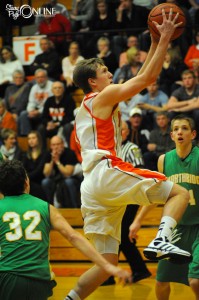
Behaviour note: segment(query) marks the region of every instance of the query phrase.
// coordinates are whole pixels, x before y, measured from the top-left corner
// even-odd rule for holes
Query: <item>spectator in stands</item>
[[[23,160],[23,156],[24,154],[17,144],[17,137],[16,132],[11,129],[4,128],[1,132],[1,139],[3,143],[0,148],[0,152],[8,159],[10,160],[17,159],[21,161]]]
[[[145,263],[136,245],[136,239],[133,239],[133,242],[130,242],[129,235],[129,227],[133,221],[140,205],[127,205],[127,207],[122,220],[121,235],[121,243],[118,251],[123,253],[131,269],[133,276],[133,281],[134,283],[149,277],[152,276],[150,272],[147,268]],[[144,162],[141,151],[136,144],[132,143],[128,140],[129,132],[128,124],[124,121],[122,121],[122,157],[123,161],[131,163],[135,167],[140,168],[144,168]],[[111,276],[108,280],[101,285],[110,285],[115,283],[115,279]]]
[[[26,109],[31,88],[33,84],[32,80],[29,82],[25,82],[25,75],[23,71],[21,70],[17,70],[13,72],[13,83],[8,86],[5,91],[5,97],[4,97],[6,108],[12,115],[15,120],[17,120],[21,112]]]
[[[92,19],[94,15],[94,10],[95,4],[94,0],[73,0],[72,3],[72,8],[70,16],[72,28],[72,32],[81,31],[89,28],[89,23]]]
[[[140,109],[136,107],[132,109],[129,114],[130,118],[129,120],[130,122],[130,131],[129,140],[133,143],[139,146],[143,155],[147,150],[147,146],[149,138],[149,130],[145,128],[143,123],[142,120],[143,120],[142,113],[141,109]]]
[[[41,186],[42,179],[44,179],[43,171],[46,154],[43,150],[42,139],[40,133],[37,131],[32,131],[28,134],[27,138],[28,142],[28,148],[24,155],[23,160],[23,164],[26,170],[30,180],[30,194],[36,197],[38,197],[46,201],[46,197],[44,192]]]
[[[167,52],[161,73],[160,72],[159,83],[160,89],[169,96],[170,96],[173,91],[178,87],[181,85],[181,75],[183,71],[187,69],[187,67],[183,61],[179,51],[179,48],[171,45]]]
[[[133,34],[137,36],[147,28],[147,20],[149,11],[145,7],[137,6],[139,5],[134,5],[132,0],[120,0],[119,5],[117,9],[117,16],[116,18],[119,29],[123,32],[127,30],[125,29],[129,29],[131,30],[127,32],[127,36],[123,34],[118,36],[117,34],[113,39],[114,48],[114,52],[119,61],[119,56],[123,50],[126,46],[126,42],[127,38],[128,35]]]
[[[12,44],[12,40],[13,34],[12,29],[13,23],[10,18],[6,10],[6,5],[8,4],[7,0],[1,0],[0,3],[0,33],[1,41],[2,45],[7,45],[11,46]],[[14,4],[14,0],[10,0],[9,3],[9,4],[13,6]]]
[[[164,111],[167,110],[167,106],[168,98],[167,94],[166,94],[159,89],[159,87],[158,80],[147,87],[147,93],[143,95],[142,99],[140,101],[137,105],[140,109],[142,109],[143,118],[143,122],[146,124],[149,131],[156,127],[156,113],[160,111]]]
[[[125,101],[120,102],[119,105],[122,120],[123,120],[128,122],[129,120],[129,113],[132,109],[136,107],[137,103],[142,103],[143,95],[139,94],[136,95],[129,99]]]
[[[67,52],[68,46],[68,42],[70,39],[71,26],[70,21],[66,17],[61,14],[56,14],[52,17],[51,15],[45,14],[44,13],[44,18],[39,25],[38,31],[40,35],[41,34],[47,35],[49,38],[53,43],[58,53],[63,56]],[[52,5],[50,4],[47,4],[43,5],[43,8],[52,9]]]
[[[198,80],[198,84],[199,82],[199,28],[195,33],[195,44],[191,45],[189,48],[184,60],[185,63],[190,70],[193,70]]]
[[[80,183],[77,178],[73,177],[74,167],[78,163],[75,154],[72,150],[68,148],[64,148],[64,143],[62,138],[58,136],[53,136],[50,141],[50,150],[47,154],[43,171],[45,177],[42,181],[42,186],[46,194],[47,199],[49,203],[57,205],[54,201],[55,195],[57,196],[57,200],[59,204],[63,207],[71,207],[75,208],[79,207],[78,198]]]
[[[148,152],[145,152],[143,156],[144,157],[145,167],[148,169],[157,171],[157,163],[159,156],[169,151],[175,147],[175,145],[170,136],[170,131],[171,133],[169,122],[170,124],[170,120],[168,116],[168,112],[161,111],[157,113],[156,118],[157,128],[153,129],[150,133],[149,142],[147,146]]]
[[[62,63],[62,71],[64,79],[66,82],[66,86],[69,87],[74,87],[73,82],[73,71],[75,67],[78,62],[84,59],[80,54],[80,51],[78,42],[74,41],[70,43],[69,48],[69,55],[63,58]]]
[[[18,59],[14,53],[12,48],[9,46],[3,46],[0,50],[0,97],[4,97],[6,87],[12,82],[13,78],[13,72],[16,70],[23,70],[23,68],[22,64]]]
[[[131,78],[136,76],[140,69],[142,65],[142,64],[140,61],[140,53],[138,48],[136,47],[132,47],[127,50],[127,64],[124,65],[115,72],[113,79],[114,83],[123,83]]]
[[[41,123],[41,118],[43,110],[44,104],[47,98],[52,95],[52,81],[48,80],[48,76],[46,70],[42,69],[39,69],[35,71],[35,78],[36,82],[31,89],[27,106],[27,110],[21,112],[20,116],[19,117],[19,134],[22,136],[27,136],[27,135],[32,129],[36,129]]]
[[[175,1],[177,0],[164,0],[160,2],[162,2],[176,4],[174,5],[180,6],[180,7],[185,15],[186,22],[184,31],[183,31],[182,35],[177,38],[174,42],[174,44],[180,48],[180,52],[183,59],[184,59],[189,47],[192,43],[193,34],[192,33],[192,28],[193,30],[191,18],[187,7],[186,6],[186,5],[188,1],[181,0]]]
[[[62,4],[57,2],[57,0],[49,0],[49,2],[54,10],[57,12],[55,13],[63,14],[61,15],[65,16],[68,20],[70,17],[67,7]],[[37,16],[35,19],[35,24],[38,26],[43,19],[43,17],[41,16]]]
[[[139,47],[138,38],[136,36],[132,35],[130,35],[127,40],[127,45],[125,46],[127,46],[125,51],[120,54],[119,59],[119,66],[120,68],[124,65],[128,63],[127,54],[127,50],[131,48],[131,47],[135,47],[139,49]],[[143,51],[139,51],[140,55],[139,60],[142,64],[145,60],[147,55],[147,52]]]
[[[42,130],[41,127],[39,128],[43,131],[42,135],[45,139],[45,137],[51,137],[58,134],[61,135],[65,125],[73,120],[74,120],[73,110],[75,109],[75,104],[70,94],[66,93],[65,92],[63,83],[59,81],[52,83],[52,93],[53,95],[47,99],[44,105],[43,111],[42,114],[42,125],[43,123]]]
[[[115,9],[110,9],[106,0],[97,0],[95,6],[94,16],[91,21],[89,26],[91,31],[95,31],[96,32],[91,34],[93,35],[89,35],[89,40],[86,47],[89,55],[89,57],[95,56],[96,50],[93,46],[97,44],[97,40],[101,37],[103,36],[108,37],[111,42],[111,37],[115,34],[108,31],[117,29],[116,17],[116,13]]]
[[[7,128],[11,129],[16,132],[17,132],[17,123],[15,119],[13,117],[11,113],[6,110],[6,108],[4,100],[0,98],[0,130],[1,132],[3,128]]]
[[[83,90],[79,88],[74,88],[76,89],[72,92],[71,96],[72,95],[73,100],[75,103],[76,108],[80,107],[81,104],[84,96],[84,94]]]
[[[41,68],[47,71],[49,78],[53,80],[58,80],[60,79],[61,71],[61,63],[60,58],[58,54],[55,49],[52,48],[51,41],[46,37],[42,37],[40,40],[40,47],[42,51],[42,53],[35,56],[35,58],[33,62],[30,66],[30,71],[31,75],[33,75],[37,69],[41,69]]]
[[[189,2],[191,6],[191,8],[189,8],[189,13],[191,17],[193,28],[197,28],[198,20],[197,20],[199,9],[199,0],[189,0]]]
[[[187,114],[186,115],[193,118],[196,124],[197,132],[199,132],[199,121],[198,123],[199,117],[199,84],[197,84],[196,78],[194,72],[190,70],[185,70],[182,74],[182,86],[174,91],[169,99],[168,104],[168,108],[170,116],[170,120],[178,114],[181,113]]]
[[[96,56],[104,61],[105,65],[107,66],[109,71],[113,74],[118,67],[118,64],[116,58],[114,54],[111,50],[110,45],[110,40],[106,37],[100,37],[97,42],[97,48],[98,52]]]

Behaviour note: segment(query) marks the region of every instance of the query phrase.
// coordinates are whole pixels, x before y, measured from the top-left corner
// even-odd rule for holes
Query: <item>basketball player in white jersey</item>
[[[163,10],[163,21],[162,25],[156,24],[161,36],[159,42],[155,41],[153,36],[151,46],[146,61],[137,76],[122,84],[112,84],[112,75],[99,57],[82,61],[75,67],[73,79],[76,85],[82,89],[86,95],[76,117],[76,137],[81,149],[82,161],[82,167],[84,175],[84,179],[81,187],[82,207],[81,207],[84,220],[84,230],[86,235],[98,251],[109,261],[114,264],[118,264],[118,250],[120,242],[121,222],[126,206],[130,204],[149,205],[153,203],[160,203],[165,204],[159,230],[156,237],[143,252],[148,259],[161,259],[166,258],[181,261],[190,260],[190,253],[182,250],[169,242],[172,231],[186,209],[189,199],[189,194],[185,189],[171,182],[161,173],[134,168],[132,164],[124,162],[120,159],[121,151],[121,121],[118,103],[128,99],[141,91],[156,80],[161,70],[170,39],[176,27],[180,25],[177,21],[178,14],[174,17],[171,10],[167,18]],[[109,277],[101,268],[95,266],[81,276],[73,290],[71,290],[65,299],[70,300],[77,300],[84,299]]]

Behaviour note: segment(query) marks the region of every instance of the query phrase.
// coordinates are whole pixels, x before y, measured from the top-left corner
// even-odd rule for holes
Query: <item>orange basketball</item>
[[[173,12],[173,16],[175,16],[178,12],[179,14],[178,18],[176,22],[177,23],[182,22],[182,24],[178,27],[175,30],[172,37],[171,36],[171,40],[175,40],[176,39],[183,33],[186,23],[186,19],[183,11],[177,5],[170,3],[162,3],[162,4],[155,6],[150,12],[148,18],[148,25],[150,33],[151,33],[156,40],[159,40],[160,36],[159,32],[156,27],[154,23],[151,21],[154,21],[158,23],[158,24],[162,24],[163,20],[162,13],[162,9],[166,10],[165,11],[166,16],[168,16],[170,11],[170,8],[172,8]]]

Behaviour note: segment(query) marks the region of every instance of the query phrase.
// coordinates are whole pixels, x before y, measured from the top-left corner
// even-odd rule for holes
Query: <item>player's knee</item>
[[[169,282],[164,282],[156,281],[156,290],[166,290],[170,289],[170,285]]]
[[[190,194],[189,194],[188,190],[181,186],[177,185],[177,189],[176,191],[179,196],[180,194],[181,199],[182,199],[186,202],[188,203],[190,198]]]

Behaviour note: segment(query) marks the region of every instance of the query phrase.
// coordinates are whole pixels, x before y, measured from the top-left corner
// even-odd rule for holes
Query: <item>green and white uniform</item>
[[[157,280],[161,282],[176,282],[183,283],[188,285],[188,278],[195,278],[199,279],[199,147],[193,147],[189,155],[185,159],[181,159],[177,154],[175,149],[165,154],[164,165],[164,173],[168,178],[170,180],[182,186],[188,190],[190,194],[190,202],[181,220],[176,227],[177,233],[181,235],[181,239],[175,243],[179,247],[192,253],[193,261],[189,264],[184,264],[180,265],[171,263],[165,260],[159,262],[158,265],[157,276]]]
[[[23,194],[18,196],[5,196],[0,202],[0,299],[4,299],[1,293],[2,289],[1,287],[5,287],[6,282],[10,280],[5,275],[9,274],[13,277],[21,277],[24,281],[24,278],[33,279],[34,284],[38,281],[43,281],[44,285],[52,283],[52,277],[49,262],[49,235],[51,226],[50,223],[49,204],[39,199],[28,194]],[[38,299],[40,299],[38,294]]]

